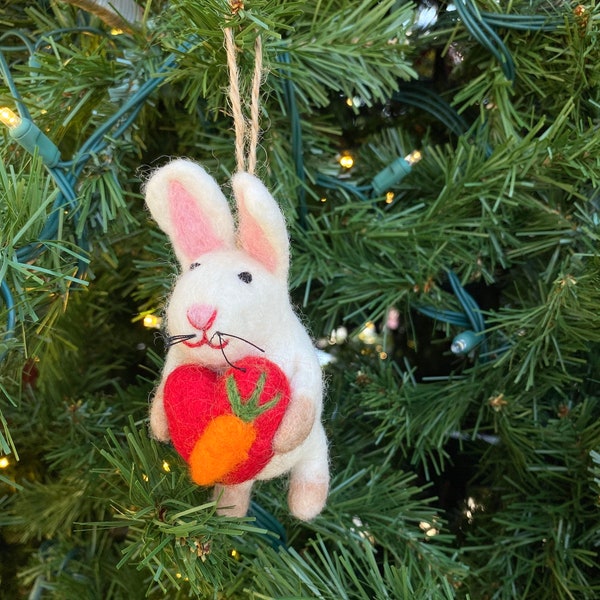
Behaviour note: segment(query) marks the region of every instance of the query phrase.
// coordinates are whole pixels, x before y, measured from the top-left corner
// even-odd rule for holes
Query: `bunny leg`
[[[322,427],[317,427],[311,437],[307,442],[308,447],[305,456],[292,468],[288,496],[288,503],[291,513],[299,519],[307,521],[312,519],[320,513],[325,505],[329,486],[329,469],[326,437]]]
[[[248,481],[234,485],[223,485],[217,484],[214,488],[213,496],[217,503],[217,513],[223,516],[238,517],[242,517],[246,516],[250,502],[251,490],[254,480]]]

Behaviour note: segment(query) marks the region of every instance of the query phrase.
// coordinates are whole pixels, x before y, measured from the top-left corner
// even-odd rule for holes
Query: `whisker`
[[[221,340],[222,337],[229,337],[237,339],[246,343],[252,346],[261,352],[265,352],[266,351],[255,344],[246,339],[236,335],[218,331],[214,335],[218,335],[220,340]]]
[[[231,367],[241,371],[246,372],[245,368],[237,366],[230,362],[230,361],[226,355],[223,344],[223,337],[229,337],[234,338],[244,342],[252,346],[261,352],[265,352],[266,351],[255,344],[239,336],[218,331],[216,331],[211,338],[211,342],[214,337],[217,336],[219,340],[220,349],[223,356],[227,364]]]
[[[196,334],[182,334],[180,335],[169,336],[165,338],[165,342],[167,347],[168,348],[174,345],[196,337]]]
[[[235,365],[232,363],[230,361],[226,355],[224,350],[222,333],[218,332],[214,332],[216,333],[211,337],[211,342],[215,335],[218,337],[221,352],[227,364],[231,367],[239,370],[243,372],[247,371],[246,370],[246,369]]]

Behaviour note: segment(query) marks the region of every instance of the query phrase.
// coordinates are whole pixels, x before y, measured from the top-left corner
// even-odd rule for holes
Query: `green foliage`
[[[148,439],[146,430],[135,430],[133,421],[124,432],[126,444],[122,443],[113,432],[108,432],[109,449],[101,451],[111,468],[104,470],[104,476],[111,484],[115,519],[112,523],[105,521],[97,524],[104,527],[114,526],[127,528],[128,537],[119,566],[126,564],[137,564],[138,569],[147,568],[152,574],[152,581],[156,582],[164,592],[171,589],[179,589],[184,581],[197,595],[207,595],[220,588],[222,579],[232,579],[239,568],[232,554],[237,538],[248,534],[259,535],[268,533],[248,522],[218,518],[215,513],[215,502],[209,501],[198,505],[198,489],[190,482],[176,457],[170,452],[167,460],[160,455],[165,451]],[[115,483],[115,473],[121,481]]]
[[[170,79],[183,82],[183,99],[190,113],[196,108],[199,98],[206,100],[209,111],[216,116],[226,104],[227,72],[222,28],[232,26],[235,30],[235,40],[241,51],[240,70],[252,74],[254,38],[259,34],[264,37],[266,69],[271,77],[282,77],[281,54],[288,53],[290,58],[287,75],[293,79],[303,111],[330,105],[332,93],[343,93],[347,98],[358,94],[368,103],[385,101],[398,84],[398,79],[410,79],[417,76],[407,59],[406,31],[411,22],[413,11],[410,4],[398,4],[393,0],[375,4],[370,0],[351,5],[334,0],[326,2],[280,4],[271,0],[256,1],[232,18],[229,6],[220,0],[211,0],[200,5],[180,0],[174,4],[162,26],[165,30],[164,44],[175,49],[184,41],[192,46],[181,55],[182,67]]]
[[[0,276],[16,303],[0,300],[0,448],[8,463],[0,473],[2,591],[34,598],[418,598],[594,598],[599,596],[600,398],[599,252],[600,112],[598,6],[523,1],[464,0],[471,22],[443,5],[425,25],[428,6],[400,1],[246,2],[234,16],[225,0],[146,2],[147,20],[131,33],[112,34],[101,20],[67,3],[0,3],[1,50],[15,86],[0,85],[0,103],[15,108],[17,90],[35,122],[60,149],[77,208],[55,204],[65,184],[4,132],[0,164]],[[310,524],[289,517],[282,480],[258,484],[251,516],[241,520],[219,517],[209,492],[192,485],[175,450],[147,437],[146,409],[164,354],[158,333],[142,328],[142,316],[160,313],[175,272],[171,249],[144,212],[140,187],[149,170],[174,154],[200,160],[224,184],[234,168],[233,136],[227,98],[228,77],[223,39],[224,27],[234,27],[243,99],[249,94],[256,35],[262,35],[264,57],[259,172],[287,214],[293,246],[291,289],[317,339],[333,361],[327,368],[326,424],[331,441],[332,483],[327,509]],[[451,268],[480,307],[486,326],[484,343],[466,356],[450,353],[451,340],[466,328],[447,317],[464,311],[446,279]],[[372,193],[371,182],[379,172],[416,148],[424,157],[382,197]],[[104,123],[121,114],[101,136],[101,150],[78,154]],[[147,83],[154,85],[136,111],[119,113]],[[476,33],[480,17],[498,34],[492,41]],[[355,166],[343,169],[336,160],[341,152],[352,152]],[[514,80],[507,80],[504,47],[514,64]]]
[[[464,553],[486,553],[485,561],[477,560],[476,577],[482,589],[496,588],[498,597],[509,598],[519,589],[525,597],[538,598],[547,597],[547,590],[551,589],[556,597],[592,598],[598,595],[599,583],[593,574],[598,570],[598,558],[593,540],[598,528],[598,498],[588,492],[589,470],[599,434],[597,398],[591,397],[569,408],[563,407],[558,416],[546,415],[536,417],[531,409],[523,408],[519,415],[513,408],[508,416],[503,414],[498,424],[503,447],[510,445],[519,449],[521,459],[506,454],[500,446],[490,452],[489,461],[496,466],[494,484],[502,498],[502,505],[492,514],[477,513],[474,519],[475,525],[468,534]],[[504,572],[515,573],[511,581],[500,581],[496,574]],[[484,538],[502,540],[501,544],[481,544]],[[494,479],[494,472],[487,476]]]

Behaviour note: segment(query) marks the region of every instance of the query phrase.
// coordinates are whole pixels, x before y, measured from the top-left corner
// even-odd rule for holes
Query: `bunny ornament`
[[[292,308],[288,293],[289,243],[284,218],[272,196],[258,178],[241,171],[231,179],[237,209],[237,228],[222,190],[200,165],[180,158],[155,171],[145,186],[146,202],[156,222],[170,238],[181,268],[166,309],[169,347],[162,376],[151,404],[150,425],[153,436],[160,441],[170,441],[189,464],[192,479],[200,485],[214,486],[219,514],[244,517],[249,506],[252,484],[290,472],[288,502],[291,513],[301,520],[312,520],[324,508],[329,484],[327,443],[321,420],[323,387],[321,370],[311,340]]]

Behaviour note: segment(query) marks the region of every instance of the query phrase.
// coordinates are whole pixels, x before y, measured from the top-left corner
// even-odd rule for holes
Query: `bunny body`
[[[168,350],[161,379],[151,404],[150,428],[157,440],[168,441],[171,437],[164,402],[165,381],[181,365],[200,365],[221,374],[247,356],[264,356],[283,372],[289,383],[290,400],[272,442],[273,457],[252,479],[232,485],[215,485],[215,492],[220,513],[243,517],[247,511],[254,479],[268,479],[290,472],[288,503],[293,514],[302,519],[311,519],[321,511],[325,503],[329,483],[327,443],[321,420],[323,387],[321,370],[310,338],[292,308],[288,291],[289,244],[284,219],[275,201],[260,181],[247,173],[236,173],[232,181],[237,207],[238,224],[236,229],[227,201],[215,181],[199,166],[187,160],[176,160],[155,172],[146,185],[146,201],[155,220],[170,238],[183,271],[175,284],[166,309],[166,326],[171,339],[178,339]]]

